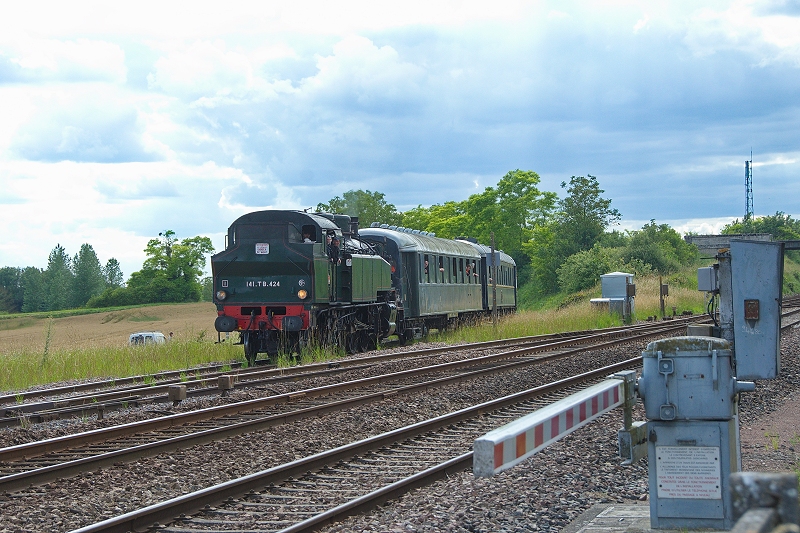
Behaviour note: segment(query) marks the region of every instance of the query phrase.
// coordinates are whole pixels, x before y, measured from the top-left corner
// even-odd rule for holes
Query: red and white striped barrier
[[[624,403],[624,382],[620,379],[610,379],[588,388],[494,430],[475,440],[473,447],[473,474],[479,477],[488,477],[514,466],[547,446],[588,423],[599,416]]]

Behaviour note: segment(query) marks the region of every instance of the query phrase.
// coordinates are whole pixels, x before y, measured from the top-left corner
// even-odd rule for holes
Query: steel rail
[[[196,367],[182,370],[168,371],[145,375],[141,375],[89,382],[59,387],[17,392],[12,394],[0,395],[0,405],[12,403],[19,403],[20,399],[48,397],[74,393],[89,390],[95,390],[107,388],[113,388],[119,390],[116,385],[142,383],[153,379],[163,384],[165,379],[180,382],[181,373],[190,374],[206,371],[208,369],[221,368],[225,366],[231,366],[233,371],[241,372],[248,369],[237,368],[242,364],[234,362],[225,364],[211,365],[207,367]],[[130,389],[140,388],[137,384]],[[211,370],[215,372],[224,373],[217,370]],[[177,376],[175,378],[169,376]]]
[[[480,369],[367,394],[283,413],[274,414],[210,429],[205,429],[152,442],[129,447],[9,475],[0,478],[0,490],[11,491],[50,481],[58,477],[68,477],[95,468],[106,466],[179,449],[241,434],[252,432],[314,416],[383,400],[389,397],[421,390],[425,390],[467,380],[484,375],[501,372],[524,366],[557,360],[585,351],[585,346],[542,357],[533,360],[525,359],[501,364]],[[599,349],[632,340],[623,338],[592,345],[590,349]]]
[[[121,533],[148,529],[154,524],[173,521],[181,515],[190,515],[199,511],[203,508],[285,480],[370,451],[381,448],[414,436],[423,434],[456,424],[493,411],[514,405],[533,398],[594,379],[598,379],[622,370],[641,364],[641,356],[578,375],[463,409],[336,448],[181,496],[75,530],[71,533]]]
[[[471,451],[434,466],[345,503],[289,527],[283,529],[278,533],[298,533],[317,530],[323,526],[330,524],[352,515],[364,513],[390,500],[395,499],[414,489],[430,485],[434,482],[471,468],[473,463],[473,452]]]
[[[171,428],[189,423],[227,416],[308,397],[315,397],[365,386],[365,385],[440,371],[449,371],[476,365],[583,344],[608,337],[617,337],[613,340],[602,344],[596,348],[628,341],[632,337],[636,338],[664,334],[685,327],[681,325],[672,325],[655,330],[648,330],[646,334],[638,335],[629,334],[619,339],[616,335],[622,336],[625,332],[603,334],[564,340],[528,348],[524,348],[463,360],[376,376],[335,384],[297,391],[220,406],[213,407],[141,421],[28,443],[0,449],[0,461],[12,461],[59,451],[66,449],[160,429]]]
[[[296,378],[299,373],[303,378],[333,374],[364,367],[377,363],[403,359],[411,361],[452,350],[454,346],[446,346],[386,354],[285,368],[239,368],[232,372],[218,372],[214,369],[225,365],[206,367],[215,371],[205,374],[202,378],[191,380],[180,378],[162,380],[157,383],[119,387],[113,391],[69,397],[61,400],[16,405],[0,409],[0,427],[20,426],[24,423],[38,423],[62,418],[94,416],[101,418],[109,411],[168,401],[168,393],[171,385],[180,384],[187,386],[187,398],[215,395],[221,393],[214,380],[222,375],[238,376],[233,388],[247,388]],[[548,340],[572,338],[584,335],[636,330],[657,327],[655,323],[644,323],[631,326],[621,326],[600,329],[539,335],[466,344],[459,346],[477,349],[518,344],[540,343]],[[77,385],[35,392],[39,395],[54,391],[70,391],[82,386]],[[159,376],[180,375],[187,371],[172,371],[152,375]],[[114,381],[109,381],[81,385],[91,389],[93,385],[106,386]],[[127,383],[145,377],[122,378]],[[681,321],[690,322],[698,319],[692,317]],[[188,372],[196,372],[203,369],[194,368]],[[242,375],[252,379],[241,380]]]

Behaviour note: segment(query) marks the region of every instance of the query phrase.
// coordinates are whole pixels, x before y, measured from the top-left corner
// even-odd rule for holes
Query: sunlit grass
[[[175,305],[167,303],[156,303],[152,304],[142,304],[127,306],[118,306],[102,308],[81,308],[52,311],[31,312],[27,313],[8,313],[0,312],[0,323],[7,321],[17,321],[21,319],[33,319],[60,318],[118,311],[137,310],[147,307],[155,307],[169,305]],[[12,328],[3,328],[7,330]]]
[[[208,340],[205,330],[188,332],[188,340],[175,339],[164,344],[129,347],[105,347],[54,350],[46,341],[44,350],[13,351],[0,356],[0,391],[22,390],[35,385],[81,379],[102,378],[149,374],[161,371],[184,369],[213,362],[244,361],[242,346],[228,343],[216,344]],[[495,329],[490,320],[452,332],[433,334],[430,339],[452,343],[484,341],[570,331],[596,329],[622,325],[621,317],[592,307],[589,300],[600,295],[599,286],[576,294],[550,297],[547,309],[524,311],[500,319]],[[670,316],[674,305],[677,315],[688,309],[697,315],[705,311],[704,295],[696,290],[696,270],[692,269],[683,273],[664,278],[663,282],[669,284],[669,295],[666,301],[666,311]],[[635,320],[642,320],[649,316],[660,316],[658,276],[636,277]],[[278,366],[290,366],[336,359],[344,355],[343,349],[326,348],[313,343],[303,347],[299,355],[280,355],[277,360]],[[51,321],[43,322],[45,338]]]
[[[689,273],[681,273],[663,278],[662,282],[669,286],[669,294],[665,299],[665,315],[671,316],[675,307],[675,313],[679,315],[684,311],[690,311],[694,314],[704,314],[706,304],[705,293],[697,290],[696,268]],[[643,319],[649,316],[656,316],[660,318],[659,280],[658,276],[648,276],[635,279],[636,286],[635,309],[636,318]]]
[[[142,346],[89,348],[52,350],[46,352],[16,351],[0,355],[0,391],[22,390],[35,385],[81,379],[102,378],[149,374],[167,370],[177,370],[214,362],[242,361],[243,357],[242,347],[226,343],[216,344],[210,342],[182,341],[177,339],[163,344],[150,344]]]
[[[312,340],[300,349],[299,353],[290,354],[283,352],[278,354],[276,362],[277,366],[283,368],[293,366],[310,364],[328,361],[346,356],[345,350],[339,347],[331,346],[325,347]]]
[[[477,342],[562,332],[605,328],[623,325],[622,317],[593,307],[590,302],[591,298],[600,297],[601,293],[599,284],[594,288],[574,294],[551,297],[547,309],[525,310],[499,320],[496,329],[490,321],[484,321],[475,327],[463,328],[456,331],[437,334],[432,338],[446,342]],[[661,282],[669,285],[669,295],[665,301],[665,315],[672,316],[674,307],[677,315],[689,310],[694,314],[702,314],[705,310],[705,298],[704,293],[697,291],[696,268],[664,278]],[[635,277],[636,291],[634,320],[644,320],[650,316],[660,317],[659,282],[658,276]]]
[[[586,300],[585,305],[574,304],[560,309],[552,310],[523,311],[500,318],[496,328],[492,324],[491,320],[485,320],[473,327],[466,327],[450,332],[443,332],[433,336],[431,340],[436,340],[455,343],[460,342],[482,342],[494,340],[579,330],[594,329],[614,326],[623,324],[620,317],[593,309]]]

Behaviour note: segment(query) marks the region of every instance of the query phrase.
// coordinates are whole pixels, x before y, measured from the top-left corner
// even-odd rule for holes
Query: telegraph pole
[[[497,264],[495,253],[495,239],[494,232],[491,232],[491,265],[490,272],[492,283],[492,318],[493,326],[496,330],[497,324],[496,292]]]

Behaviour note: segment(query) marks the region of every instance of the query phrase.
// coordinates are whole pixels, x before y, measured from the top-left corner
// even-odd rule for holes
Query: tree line
[[[496,247],[513,256],[518,268],[518,280],[522,290],[522,300],[546,296],[560,292],[571,293],[595,286],[602,274],[614,271],[625,271],[639,275],[654,274],[668,275],[698,261],[698,250],[669,225],[650,221],[637,230],[619,231],[614,228],[621,218],[620,212],[611,206],[611,199],[605,198],[596,175],[574,176],[561,183],[562,197],[553,192],[539,190],[540,177],[533,171],[514,170],[507,173],[497,184],[462,201],[451,201],[426,207],[421,205],[401,213],[379,192],[352,190],[316,206],[318,210],[358,216],[362,228],[376,222],[433,232],[442,238],[473,237],[488,245],[494,232]],[[778,240],[800,239],[800,222],[781,212],[774,215],[735,221],[723,227],[722,234],[768,233]],[[800,261],[800,252],[787,252],[788,257]]]
[[[86,242],[81,247],[79,252],[71,258],[59,243],[49,254],[47,267],[43,269],[29,266],[25,268],[7,267],[0,268],[0,311],[9,312],[25,312],[48,311],[82,307],[92,298],[100,294],[105,290],[123,286],[123,276],[118,261],[114,258],[109,259],[105,265],[101,264],[92,246]]]
[[[383,193],[367,191],[349,191],[327,203],[318,203],[317,210],[339,212],[359,217],[361,227],[377,222],[434,232],[438,237],[451,238],[468,235],[487,245],[494,233],[496,247],[512,256],[518,266],[518,282],[524,286],[523,297],[545,296],[559,292],[572,292],[588,288],[596,284],[601,274],[616,270],[623,270],[638,274],[655,273],[668,274],[697,259],[697,247],[688,243],[671,227],[651,221],[640,230],[620,232],[612,228],[621,218],[619,211],[611,206],[611,200],[605,197],[596,176],[575,176],[560,184],[565,193],[560,199],[557,193],[539,190],[540,178],[536,172],[516,169],[507,173],[498,183],[461,201],[451,201],[426,207],[421,205],[401,213],[393,205],[387,202]]]
[[[199,301],[203,297],[204,285],[200,277],[206,264],[206,255],[214,251],[209,237],[195,237],[179,240],[171,229],[148,241],[145,251],[147,257],[140,271],[132,273],[126,284],[118,261],[113,257],[102,266],[91,244],[83,244],[76,256],[70,257],[60,243],[50,252],[47,268],[27,267],[4,267],[0,269],[0,312],[34,312],[86,307],[90,308],[151,303]]]
[[[516,169],[505,174],[495,186],[490,186],[464,200],[417,207],[401,212],[379,192],[352,190],[317,205],[317,210],[358,216],[362,227],[378,222],[431,232],[442,238],[472,237],[488,245],[494,233],[495,246],[513,257],[517,265],[522,301],[561,292],[569,293],[593,287],[603,273],[620,270],[641,275],[651,273],[667,275],[697,261],[698,251],[667,224],[657,224],[653,219],[638,230],[621,232],[613,228],[622,217],[604,194],[596,176],[574,176],[560,184],[564,194],[539,190],[540,178],[536,172]],[[47,311],[78,307],[101,307],[150,303],[210,300],[210,278],[201,279],[207,256],[214,249],[208,237],[193,237],[179,240],[173,231],[167,230],[147,243],[144,265],[124,283],[119,264],[114,257],[102,266],[91,245],[85,243],[73,258],[58,244],[49,255],[47,269],[5,267],[0,270],[0,312]],[[800,239],[800,222],[779,211],[775,215],[734,221],[723,228],[722,233],[771,233],[775,239]]]

